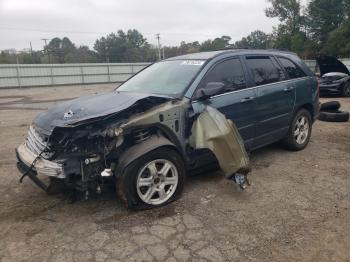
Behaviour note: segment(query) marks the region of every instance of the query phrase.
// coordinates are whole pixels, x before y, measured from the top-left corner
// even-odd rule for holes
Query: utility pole
[[[156,38],[158,42],[158,59],[161,60],[161,52],[160,39],[160,35],[158,32],[156,35]]]
[[[45,38],[40,40],[43,40],[45,43],[45,47],[47,54],[49,63],[51,63],[50,55],[48,50],[47,47],[47,40],[50,40]]]
[[[33,53],[32,44],[30,41],[30,47],[31,57],[33,57]]]
[[[163,45],[162,50],[162,58],[165,59],[165,49]]]
[[[21,81],[21,74],[19,64],[19,59],[17,49],[15,53],[16,57],[16,69],[17,77],[18,85],[21,89],[22,86]]]

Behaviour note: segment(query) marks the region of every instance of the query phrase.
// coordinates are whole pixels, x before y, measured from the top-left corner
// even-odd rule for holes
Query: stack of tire
[[[322,104],[321,105],[320,112],[318,118],[320,121],[333,122],[345,122],[349,121],[349,112],[343,111],[340,110],[341,104],[337,101],[329,101],[331,102],[326,102]]]

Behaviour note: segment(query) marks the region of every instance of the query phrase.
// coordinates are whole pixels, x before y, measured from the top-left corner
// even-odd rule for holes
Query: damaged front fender
[[[204,110],[198,117],[194,123],[192,129],[192,134],[189,140],[191,146],[196,149],[207,148],[213,152],[217,159],[222,170],[228,179],[238,172],[246,173],[250,170],[249,163],[249,159],[245,149],[243,140],[240,135],[234,123],[226,118],[226,117],[217,110],[207,105]]]
[[[178,151],[176,145],[174,144],[166,138],[157,134],[152,136],[143,142],[141,143],[136,144],[128,149],[121,155],[119,159],[119,163],[115,173],[116,175],[117,176],[123,173],[126,167],[134,161],[144,155],[148,153],[161,147],[170,147]]]

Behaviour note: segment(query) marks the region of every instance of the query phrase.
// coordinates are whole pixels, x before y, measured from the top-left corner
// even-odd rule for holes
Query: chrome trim
[[[285,117],[289,115],[289,113],[284,113],[284,114],[273,117],[260,121],[259,123],[265,123],[273,120],[277,120],[276,119]]]
[[[43,142],[41,137],[40,136],[33,127],[34,126],[30,126],[31,133],[35,138],[38,142],[39,143],[45,148],[47,145],[47,144]]]
[[[297,80],[301,80],[310,78],[310,76],[305,76],[307,77],[302,77],[298,78],[290,79],[278,82],[276,82],[268,84],[256,86],[248,88],[237,90],[229,92],[216,95],[209,98],[209,99],[219,97],[225,95],[227,95],[240,92],[249,90],[264,87],[278,84],[291,82]],[[195,100],[191,102],[194,103],[200,102],[199,100]]]
[[[227,95],[240,92],[249,90],[254,89],[258,88],[257,87],[256,85],[255,87],[253,87],[242,89],[229,92],[216,95],[209,98],[210,99],[218,97],[225,95]],[[193,103],[200,102],[200,100],[195,100],[193,101],[191,102]]]
[[[48,147],[47,142],[45,142],[41,135],[37,132],[33,126],[30,126],[29,128],[28,135],[25,142],[29,150],[31,150],[34,154],[39,155],[41,152],[42,156],[47,159],[48,158],[54,154],[54,152],[49,152],[50,151]],[[44,150],[49,151],[47,152],[42,153]]]
[[[25,142],[17,148],[18,156],[23,163],[29,168],[35,160],[35,162],[33,168],[33,170],[37,172],[38,175],[43,175],[55,177],[60,178],[65,178],[65,175],[63,169],[63,165],[56,162],[47,160],[41,157],[40,156],[37,160],[37,155],[30,150],[27,146]]]

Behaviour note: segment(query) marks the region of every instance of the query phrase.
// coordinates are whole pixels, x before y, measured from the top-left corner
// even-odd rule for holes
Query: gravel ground
[[[24,140],[28,126],[35,115],[49,106],[65,99],[112,89],[112,85],[90,85],[61,87],[0,90],[0,260],[5,261],[280,261],[350,261],[350,123],[336,123],[316,122],[309,146],[301,152],[288,152],[275,145],[252,152],[253,171],[250,177],[252,185],[242,193],[236,185],[225,180],[218,171],[202,174],[188,178],[182,199],[163,208],[139,212],[128,211],[120,203],[112,190],[90,200],[69,203],[65,193],[49,197],[26,178],[22,184],[17,183],[20,175],[15,166],[14,148]],[[341,101],[344,109],[350,110],[350,99],[332,98]]]

